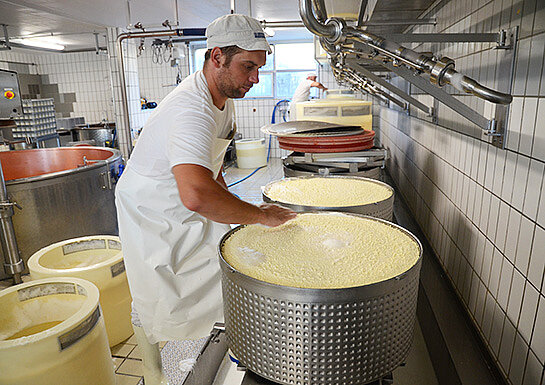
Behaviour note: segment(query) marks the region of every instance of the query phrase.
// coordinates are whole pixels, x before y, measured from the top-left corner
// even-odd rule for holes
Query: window
[[[275,52],[276,60],[276,70],[302,70],[307,71],[316,69],[316,64],[314,60],[314,47],[313,43],[294,43],[290,44],[277,44]]]
[[[269,98],[273,97],[273,73],[259,73],[259,83],[253,85],[253,86],[247,94],[246,92],[245,98],[260,97],[269,97]]]
[[[273,53],[267,56],[267,61],[265,66],[260,69],[259,76],[259,83],[253,86],[251,90],[246,94],[245,98],[267,98],[290,99],[300,82],[307,77],[308,72],[316,71],[316,63],[314,59],[314,43],[279,43],[272,45]],[[192,46],[193,60],[192,72],[202,69],[206,47],[199,45]],[[311,95],[316,97],[316,90],[312,87]]]
[[[306,79],[308,70],[301,72],[276,72],[276,98],[291,99],[296,89],[302,80]]]
[[[206,47],[200,47],[196,46],[192,49],[193,53],[193,67],[191,73],[193,73],[203,68],[204,61],[205,59],[204,57],[207,50]]]

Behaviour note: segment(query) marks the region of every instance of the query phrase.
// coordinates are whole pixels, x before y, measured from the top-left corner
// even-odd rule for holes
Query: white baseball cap
[[[229,14],[218,18],[211,23],[206,29],[207,45],[207,49],[211,49],[215,47],[224,47],[234,45],[248,51],[252,51],[263,50],[272,53],[271,48],[266,39],[263,29],[257,20],[248,16],[239,14]]]

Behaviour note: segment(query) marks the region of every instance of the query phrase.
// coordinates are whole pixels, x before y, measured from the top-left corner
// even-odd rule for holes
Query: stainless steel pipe
[[[13,204],[8,198],[2,166],[0,161],[0,221],[1,229],[0,233],[3,252],[5,258],[4,267],[5,272],[9,275],[12,275],[15,284],[22,283],[21,274],[24,269],[24,265],[20,255],[16,239],[13,223],[11,218],[13,215]]]
[[[512,96],[507,94],[503,94],[482,85],[470,78],[451,69],[447,69],[443,77],[443,82],[450,84],[457,89],[465,91],[466,93],[470,93],[489,101],[498,104],[509,104],[512,100]]]
[[[121,85],[121,90],[123,114],[122,118],[124,125],[123,129],[128,143],[119,146],[123,155],[127,160],[132,150],[132,136],[130,126],[128,103],[128,98],[126,86],[125,70],[124,66],[122,42],[127,39],[157,37],[181,37],[176,41],[188,41],[205,40],[204,36],[200,37],[196,35],[184,35],[183,29],[177,29],[173,30],[169,30],[145,32],[131,32],[119,34],[116,40],[117,55],[117,59],[119,74],[119,78]],[[120,125],[118,123],[118,131]]]
[[[365,77],[361,76],[353,70],[347,67],[343,67],[332,58],[332,64],[335,63],[332,67],[336,80],[348,82],[351,86],[353,88],[364,91],[376,97],[385,102],[391,101],[403,109],[407,109],[407,103],[401,101],[382,90],[366,79]]]
[[[314,34],[319,36],[323,36],[328,38],[332,38],[338,33],[336,27],[333,25],[325,25],[318,21],[313,13],[312,4],[311,5],[312,0],[300,0],[299,5],[300,11],[300,15],[307,29]]]

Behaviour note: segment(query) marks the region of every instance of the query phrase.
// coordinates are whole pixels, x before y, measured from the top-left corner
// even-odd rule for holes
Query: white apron
[[[223,321],[222,299],[219,262],[217,252],[218,241],[231,227],[226,224],[219,224],[185,208],[181,201],[175,179],[160,180],[138,174],[129,167],[123,174],[116,188],[116,205],[118,214],[119,230],[130,289],[133,300],[133,308],[137,313],[150,343],[179,339],[192,339],[208,335],[215,322]],[[225,152],[231,139],[218,139],[214,140],[213,157],[213,173],[215,180],[220,172]]]

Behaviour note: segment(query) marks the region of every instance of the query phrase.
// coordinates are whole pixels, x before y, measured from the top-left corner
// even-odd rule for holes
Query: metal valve
[[[441,87],[447,84],[443,81],[443,77],[446,71],[450,68],[454,69],[456,63],[451,59],[447,57],[443,57],[435,62],[435,63],[431,70],[430,75],[430,81],[435,84]]]

